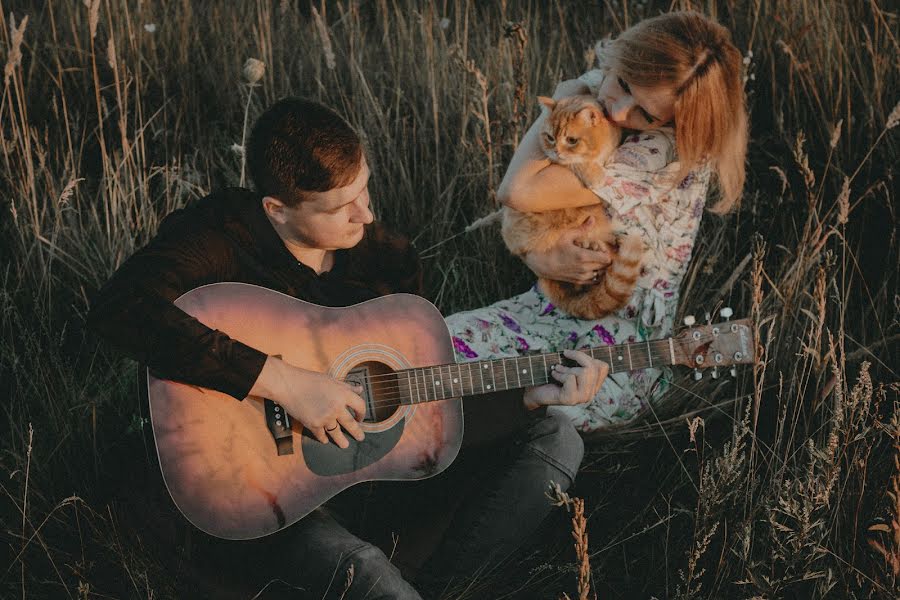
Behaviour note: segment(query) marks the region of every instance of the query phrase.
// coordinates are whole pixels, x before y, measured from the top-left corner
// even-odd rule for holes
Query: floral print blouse
[[[638,233],[646,243],[641,275],[628,304],[616,312],[596,321],[573,318],[553,306],[536,286],[524,293],[483,308],[456,314],[447,318],[458,360],[463,361],[509,356],[531,351],[546,352],[665,338],[673,332],[681,284],[688,267],[704,208],[710,177],[708,166],[697,167],[680,181],[676,179],[680,166],[675,155],[674,130],[665,128],[629,134],[607,164],[605,179],[591,189],[606,202],[616,233]],[[671,371],[666,367],[610,374],[598,395],[588,404],[571,407],[552,407],[569,417],[580,431],[591,432],[626,422],[661,396],[670,385]],[[603,74],[598,70],[581,76],[595,92]]]

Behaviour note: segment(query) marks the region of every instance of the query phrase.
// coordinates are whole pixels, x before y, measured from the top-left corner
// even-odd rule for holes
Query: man
[[[321,442],[348,447],[348,435],[361,441],[364,405],[355,388],[320,373],[304,370],[211,329],[174,306],[173,301],[188,290],[217,281],[239,281],[267,287],[324,306],[347,306],[391,292],[421,293],[422,272],[418,257],[407,241],[373,222],[367,185],[370,173],[359,137],[339,115],[320,104],[290,97],[271,106],[255,123],[247,148],[248,167],[258,191],[233,188],[209,195],[190,208],[176,211],[164,220],[156,237],[121,266],[95,298],[88,324],[127,355],[147,365],[157,376],[218,390],[240,401],[250,394],[275,400]],[[491,555],[507,556],[551,509],[543,493],[551,480],[567,488],[574,478],[584,449],[572,425],[541,410],[545,405],[585,403],[599,390],[608,368],[580,352],[567,351],[578,366],[558,368],[553,374],[561,385],[550,384],[466,404],[466,436],[462,458],[435,479],[432,488],[447,496],[455,483],[468,477],[465,446],[481,445],[473,472],[491,491],[462,501],[431,559],[427,572],[440,575],[471,573]],[[339,501],[329,510],[317,510],[294,525],[262,541],[278,548],[279,578],[297,582],[319,598],[342,587],[333,583],[353,564],[353,583],[345,598],[419,598],[381,550],[351,534],[344,525],[352,520],[341,514]],[[231,548],[259,547],[259,543],[229,542]],[[475,430],[474,423],[488,423],[493,431]]]

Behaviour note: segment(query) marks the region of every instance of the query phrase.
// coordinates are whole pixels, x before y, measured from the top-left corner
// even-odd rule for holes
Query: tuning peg
[[[718,369],[717,367],[714,367],[711,372],[711,377],[714,379],[718,379],[719,376]]]
[[[723,307],[719,312],[720,316],[724,318],[727,322],[730,318],[733,314],[733,310],[729,307]]]
[[[689,315],[684,317],[683,321],[686,326],[690,327],[694,325],[696,321],[695,317],[693,315]]]
[[[732,377],[736,377],[737,374],[736,367],[732,366],[730,370],[730,374]]]
[[[694,380],[697,381],[701,380],[703,375],[702,376],[702,372],[698,369],[694,369]]]

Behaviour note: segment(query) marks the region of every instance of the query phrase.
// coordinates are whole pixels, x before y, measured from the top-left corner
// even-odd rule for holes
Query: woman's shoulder
[[[588,71],[577,78],[588,86],[595,97],[604,79],[604,73],[599,67]]]

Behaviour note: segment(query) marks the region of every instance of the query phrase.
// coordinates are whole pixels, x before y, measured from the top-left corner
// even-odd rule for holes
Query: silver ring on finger
[[[592,280],[593,282],[597,282],[599,278],[599,271],[594,271],[593,273]]]

